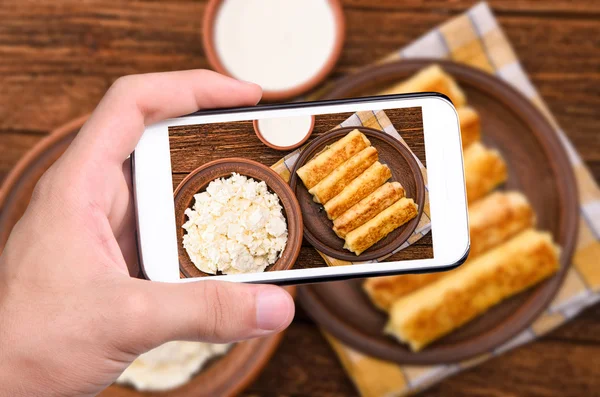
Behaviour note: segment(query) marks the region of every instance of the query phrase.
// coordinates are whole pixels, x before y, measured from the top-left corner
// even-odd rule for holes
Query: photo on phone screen
[[[195,277],[278,271],[277,263],[291,242],[289,229],[291,212],[285,208],[284,201],[267,182],[244,175],[243,170],[206,181],[188,197],[179,197],[176,192],[189,183],[197,169],[212,161],[236,156],[252,159],[269,167],[290,185],[301,210],[304,226],[304,246],[313,245],[321,255],[322,261],[298,261],[284,270],[334,266],[349,266],[359,263],[428,259],[434,257],[432,238],[422,111],[420,107],[267,118],[168,127],[173,187],[175,194],[177,238],[181,277]],[[264,161],[265,151],[280,155],[280,161]],[[293,145],[307,139],[301,148],[284,151],[275,150]]]

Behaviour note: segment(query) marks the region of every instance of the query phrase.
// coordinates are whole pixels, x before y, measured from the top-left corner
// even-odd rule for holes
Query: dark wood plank
[[[194,125],[175,127],[170,128],[169,136],[174,184],[178,184],[182,178],[182,174],[186,174],[208,162],[219,159],[236,156],[244,152],[244,157],[254,160],[266,165],[273,165],[289,152],[282,152],[266,147],[258,138],[254,132],[252,120],[229,123],[216,123],[201,125]],[[420,109],[391,109],[384,111],[397,130],[402,135],[409,146],[421,161],[426,164],[421,115]],[[344,113],[317,115],[314,130],[310,140],[315,139],[338,125],[353,115],[352,111]]]
[[[313,324],[295,321],[286,333],[277,353],[259,377],[242,395],[250,396],[357,396],[356,392],[332,350],[317,328]]]
[[[9,132],[0,130],[0,181],[2,181],[6,175],[16,163],[28,150],[42,139],[43,135]]]
[[[445,381],[424,393],[423,396],[446,396],[450,395],[473,396],[507,396],[512,395],[535,396],[597,396],[600,389],[600,377],[598,376],[600,344],[580,344],[542,339],[542,340],[518,349]]]
[[[14,1],[0,11],[0,16],[4,22],[0,28],[1,51],[0,64],[0,82],[8,95],[0,97],[0,127],[47,131],[74,116],[92,110],[104,91],[116,77],[124,74],[207,66],[200,39],[202,3],[153,3],[139,2],[108,5],[100,1],[27,7],[22,2]],[[593,8],[587,18],[548,14],[503,15],[501,11],[511,6],[498,1],[500,20],[526,68],[543,93],[555,91],[560,94],[564,88],[587,86],[587,97],[574,99],[577,103],[572,108],[589,113],[598,108],[600,57],[597,50],[599,37],[594,30]],[[363,0],[349,3],[345,11],[348,22],[348,36],[342,58],[334,73],[334,77],[358,68],[395,50],[473,3],[469,1],[454,2],[439,9],[419,1],[414,1],[408,7],[388,1],[379,7]],[[559,111],[559,120],[571,130],[590,132],[592,127],[576,114],[560,117],[564,106],[550,98],[550,107]],[[568,2],[530,2],[520,8],[553,12],[565,9]],[[592,3],[582,3],[569,6],[578,9],[589,8]],[[29,117],[40,110],[47,109],[46,117]],[[548,31],[553,32],[553,40],[546,40]],[[77,105],[70,109],[66,102]],[[7,100],[18,96],[20,101]],[[63,100],[71,95],[71,101]]]
[[[93,110],[112,82],[113,78],[90,76],[80,76],[65,74],[49,76],[41,76],[31,71],[21,73],[15,69],[0,73],[0,84],[2,88],[0,96],[0,131],[21,131],[27,134],[45,134],[62,125]],[[23,60],[19,61],[17,56],[2,52],[0,43],[0,70],[4,69],[1,63],[8,59],[13,64],[17,62],[36,62],[40,60]]]

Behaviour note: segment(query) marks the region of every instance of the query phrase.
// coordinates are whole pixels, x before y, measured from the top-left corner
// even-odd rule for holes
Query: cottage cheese
[[[160,391],[172,389],[180,386],[189,381],[192,376],[199,371],[210,358],[224,354],[231,346],[226,344],[221,345],[197,342],[179,341],[172,341],[164,344],[138,357],[121,375],[116,382],[122,384],[131,384],[140,391]]]
[[[261,272],[279,258],[286,245],[288,236],[287,226],[280,200],[276,194],[269,192],[264,181],[259,182],[234,172],[231,177],[218,179],[211,182],[204,192],[196,194],[194,206],[184,211],[189,220],[182,226],[186,232],[183,237],[183,245],[191,260],[198,269],[206,273],[215,274],[220,271],[224,274],[231,274]]]

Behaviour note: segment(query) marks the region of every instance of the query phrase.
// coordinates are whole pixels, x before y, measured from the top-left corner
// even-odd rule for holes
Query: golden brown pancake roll
[[[444,272],[420,274],[411,274],[391,276],[375,277],[366,279],[363,284],[363,289],[369,297],[371,301],[375,306],[383,311],[389,311],[393,303],[400,298],[413,292],[426,285],[430,284],[453,271],[448,272]]]
[[[467,147],[474,142],[479,141],[480,137],[480,122],[478,114],[473,108],[466,106],[466,96],[454,79],[438,65],[432,65],[423,69],[408,79],[390,88],[380,92],[381,95],[415,92],[433,91],[442,93],[448,96],[452,101],[457,110],[460,122],[463,149]]]
[[[468,202],[471,203],[483,197],[497,186],[505,182],[507,178],[507,169],[505,161],[497,150],[490,149],[478,142],[469,146],[464,152],[464,158],[465,178]]]
[[[403,197],[361,226],[348,233],[346,236],[344,248],[349,250],[357,255],[359,255],[373,245],[385,237],[391,232],[415,217],[418,211],[418,207],[412,199]]]
[[[430,343],[457,328],[486,311],[503,300],[528,288],[555,273],[559,268],[559,247],[553,244],[551,234],[528,229],[507,242],[480,256],[468,266],[461,267],[446,277],[396,301],[391,308],[389,321],[385,331],[408,344],[413,351],[418,351]]]
[[[333,230],[340,238],[344,238],[351,231],[362,225],[371,219],[405,195],[405,190],[399,182],[390,182],[383,185],[342,214],[342,215],[335,219]]]
[[[469,207],[469,221],[471,245],[471,249],[468,260],[463,266],[468,266],[478,256],[492,248],[506,241],[523,230],[535,226],[535,214],[526,197],[518,192],[495,192]],[[364,281],[363,287],[373,303],[382,310],[387,311],[396,300],[458,270],[458,269],[445,272],[402,275],[370,278]]]
[[[327,202],[324,207],[329,219],[334,220],[345,212],[361,200],[373,192],[392,176],[390,168],[377,161],[351,182],[337,195]]]
[[[358,130],[355,129],[320,153],[303,166],[297,170],[297,175],[300,177],[307,189],[310,189],[332,172],[339,166],[351,157],[370,145],[368,138]]]
[[[466,97],[464,93],[453,78],[448,74],[438,65],[434,64],[421,70],[407,80],[397,84],[379,93],[380,95],[419,92],[439,92],[448,96],[452,101],[455,107],[458,108],[466,104]]]
[[[464,149],[471,145],[471,144],[480,140],[481,132],[480,120],[479,116],[473,108],[466,106],[457,109],[460,125],[461,131],[462,145],[463,149]]]
[[[349,183],[361,174],[378,159],[378,152],[374,147],[369,146],[346,161],[308,191],[313,195],[313,200],[318,203],[324,204],[341,192]]]
[[[475,257],[507,240],[511,237],[522,231],[535,225],[536,217],[532,207],[527,199],[522,193],[514,191],[507,192],[495,192],[473,204],[469,208],[469,221],[471,245],[470,246],[470,257]]]

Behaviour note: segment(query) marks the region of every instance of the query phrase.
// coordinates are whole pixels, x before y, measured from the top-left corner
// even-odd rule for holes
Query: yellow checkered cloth
[[[356,112],[337,127],[343,127],[364,126],[382,131],[396,139],[410,150],[410,148],[402,138],[393,125],[383,110],[371,111]],[[376,262],[381,261],[409,246],[417,241],[431,230],[429,198],[426,169],[418,158],[413,154],[421,170],[425,184],[426,192],[423,209],[423,213],[415,230],[407,240],[398,248],[388,255],[369,262]],[[300,154],[304,147],[287,155],[271,167],[274,170],[288,182],[291,175],[290,173]],[[317,250],[328,266],[336,266],[351,265],[355,263],[332,258],[326,255]]]
[[[580,220],[579,239],[573,259],[573,264],[559,292],[550,306],[530,327],[510,341],[490,352],[468,360],[451,364],[427,366],[400,365],[370,357],[345,346],[329,335],[325,335],[362,396],[368,397],[399,396],[415,393],[449,376],[537,338],[569,320],[585,308],[600,300],[600,191],[589,171],[565,135],[556,122],[522,68],[509,42],[486,3],[480,3],[468,11],[424,35],[410,45],[384,59],[382,62],[394,61],[402,58],[421,57],[449,59],[479,68],[495,75],[511,84],[533,102],[546,116],[558,133],[568,153],[574,168],[578,184],[580,200]]]

